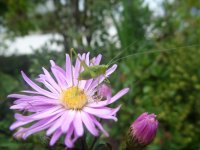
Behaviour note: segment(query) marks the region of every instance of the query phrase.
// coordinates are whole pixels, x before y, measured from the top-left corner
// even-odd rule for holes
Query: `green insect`
[[[84,69],[84,71],[80,72],[78,78],[79,82],[81,80],[88,80],[92,78],[96,78],[100,76],[101,75],[105,75],[107,68],[108,70],[109,65],[99,65],[87,66],[87,64],[83,61],[81,59],[77,54],[73,48],[72,47],[70,51],[74,53],[77,57],[79,60],[81,64]],[[105,76],[105,81],[109,83],[109,81]]]
[[[97,66],[84,67],[85,70],[79,74],[78,80],[87,80],[93,78],[95,78],[106,73],[107,68],[108,70],[108,65],[95,65]]]

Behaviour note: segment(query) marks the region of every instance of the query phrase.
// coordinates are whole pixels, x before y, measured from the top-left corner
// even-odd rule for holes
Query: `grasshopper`
[[[78,77],[78,81],[83,80],[88,80],[90,79],[100,77],[98,76],[103,75],[105,76],[106,71],[111,64],[113,64],[112,61],[120,55],[122,55],[120,54],[124,51],[121,52],[112,59],[110,61],[107,65],[94,65],[93,63],[93,66],[87,66],[87,64],[83,61],[81,59],[77,54],[75,50],[72,47],[70,50],[70,54],[72,58],[72,51],[79,60],[84,69],[84,71],[80,72]],[[110,82],[106,76],[105,78],[105,82],[109,84],[110,84]],[[134,42],[127,47],[127,48],[136,43]]]
[[[99,65],[87,66],[87,64],[83,61],[81,59],[77,54],[73,48],[72,47],[70,51],[72,54],[72,52],[76,55],[84,69],[84,71],[80,72],[78,77],[78,81],[83,80],[88,80],[92,78],[96,78],[100,76],[101,75],[105,75],[107,68],[108,70],[109,65]],[[108,79],[105,76],[106,81],[109,83],[110,83]]]

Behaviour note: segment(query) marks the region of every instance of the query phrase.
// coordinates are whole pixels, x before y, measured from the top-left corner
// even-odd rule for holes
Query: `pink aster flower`
[[[100,131],[106,136],[109,135],[98,120],[98,118],[117,121],[116,114],[120,108],[120,106],[113,108],[108,107],[108,105],[116,101],[121,97],[128,92],[128,88],[123,89],[113,96],[109,101],[106,99],[98,99],[97,95],[99,86],[104,80],[107,77],[114,72],[118,65],[114,65],[107,70],[105,74],[93,79],[78,81],[79,72],[84,70],[78,58],[76,59],[75,66],[71,65],[70,55],[66,54],[66,66],[65,70],[57,65],[51,59],[51,73],[44,68],[43,71],[36,80],[37,84],[28,78],[24,72],[21,72],[25,82],[33,89],[31,90],[22,91],[22,94],[12,94],[7,97],[15,99],[14,104],[9,108],[24,112],[25,110],[30,114],[26,116],[16,112],[15,117],[16,121],[10,127],[11,130],[18,129],[14,136],[17,138],[21,138],[25,139],[32,134],[45,130],[47,136],[51,136],[50,145],[54,145],[61,135],[65,138],[64,142],[67,147],[73,147],[75,141],[84,134],[84,126],[93,136],[98,136]],[[79,56],[88,66],[97,65],[99,64],[102,56],[100,55],[92,59],[92,64],[89,57],[89,53],[80,55]],[[30,124],[28,128],[28,124]]]
[[[129,143],[129,147],[134,148],[138,148],[144,147],[152,142],[156,135],[157,130],[158,126],[158,121],[156,119],[156,115],[154,114],[149,114],[146,112],[144,113],[142,113],[133,123],[130,128],[130,135]]]

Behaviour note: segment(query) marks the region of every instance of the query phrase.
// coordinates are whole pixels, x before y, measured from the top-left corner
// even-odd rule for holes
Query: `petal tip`
[[[125,88],[124,91],[125,93],[129,92],[130,88]]]
[[[50,62],[51,66],[55,66],[55,62],[52,60],[50,60]]]
[[[15,128],[13,124],[9,127],[9,128],[12,132]]]
[[[8,96],[7,94],[7,98],[13,98],[13,94],[9,94]]]
[[[21,72],[22,76],[25,75],[24,71],[23,70],[19,71]]]

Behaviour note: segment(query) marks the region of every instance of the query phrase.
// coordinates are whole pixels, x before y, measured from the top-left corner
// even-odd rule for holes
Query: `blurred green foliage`
[[[9,131],[9,126],[14,120],[13,113],[9,108],[12,102],[5,97],[10,93],[17,92],[24,88],[24,83],[20,75],[20,70],[24,70],[34,78],[41,72],[41,66],[49,68],[49,60],[52,59],[62,66],[65,60],[65,52],[71,47],[75,47],[80,53],[85,51],[81,49],[86,49],[94,55],[98,53],[103,53],[104,57],[103,62],[107,63],[114,57],[121,52],[121,57],[140,52],[147,52],[153,50],[165,50],[167,51],[131,56],[120,60],[116,62],[119,66],[118,70],[110,78],[113,89],[113,93],[124,87],[130,87],[131,91],[118,102],[124,104],[118,115],[118,123],[108,122],[104,125],[111,135],[109,139],[102,137],[102,141],[107,141],[112,145],[113,149],[121,149],[125,139],[125,136],[130,125],[138,115],[145,111],[157,114],[158,119],[160,123],[157,137],[151,145],[146,149],[151,150],[200,150],[200,108],[200,72],[199,68],[200,64],[200,30],[199,26],[200,20],[200,3],[195,0],[183,1],[178,0],[173,2],[169,1],[164,1],[162,5],[163,15],[155,15],[144,5],[142,0],[117,0],[101,1],[83,0],[83,9],[79,8],[80,0],[66,0],[64,4],[60,1],[52,0],[51,1],[55,8],[53,10],[43,13],[36,11],[40,5],[46,7],[46,1],[42,0],[31,1],[21,0],[17,4],[14,0],[0,1],[0,24],[7,29],[7,33],[12,38],[21,35],[26,35],[38,30],[42,33],[58,33],[62,35],[63,40],[57,42],[65,47],[65,51],[59,53],[55,52],[51,52],[45,47],[37,51],[33,55],[23,56],[18,56],[0,57],[0,149],[51,149],[48,145],[48,137],[44,137],[44,133],[40,133],[32,136],[25,141],[18,141],[12,138],[13,132]],[[110,40],[108,25],[111,21],[117,31],[117,36]],[[104,143],[99,143],[96,149],[109,146]],[[54,149],[63,149],[62,145],[57,144]],[[90,145],[92,137],[88,136],[87,140]]]

